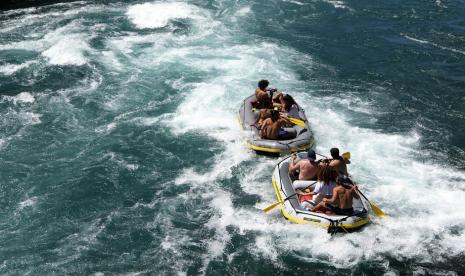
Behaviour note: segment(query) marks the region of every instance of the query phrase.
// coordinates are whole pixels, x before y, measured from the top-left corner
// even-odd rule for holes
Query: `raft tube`
[[[272,175],[272,184],[276,193],[277,198],[280,203],[280,208],[283,215],[286,219],[299,224],[307,224],[312,223],[327,228],[329,233],[340,232],[350,232],[360,228],[370,222],[370,219],[366,203],[361,199],[353,198],[353,203],[354,213],[350,216],[313,212],[309,211],[304,207],[300,203],[297,196],[290,177],[288,167],[292,157],[288,157],[278,163]],[[303,152],[297,154],[298,158],[307,158],[307,153]],[[309,183],[316,183],[312,181],[309,181]],[[283,200],[289,197],[289,199]]]
[[[303,151],[311,148],[314,142],[314,138],[304,111],[299,105],[299,119],[305,122],[304,127],[295,125],[285,130],[296,133],[296,138],[285,140],[279,140],[263,139],[260,137],[259,130],[256,126],[250,126],[258,119],[259,111],[252,108],[252,102],[257,101],[254,94],[244,100],[237,114],[238,120],[243,130],[252,131],[252,136],[245,141],[246,146],[258,152],[273,153],[277,154]]]

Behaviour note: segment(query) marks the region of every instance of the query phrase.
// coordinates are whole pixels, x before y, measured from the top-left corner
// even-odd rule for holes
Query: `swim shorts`
[[[354,209],[352,208],[348,208],[342,209],[337,206],[334,206],[330,204],[327,204],[327,208],[334,212],[335,214],[340,215],[352,215],[354,211]]]
[[[287,134],[287,130],[286,132],[285,130],[281,128],[279,131],[278,135],[278,139],[282,139],[286,138]]]

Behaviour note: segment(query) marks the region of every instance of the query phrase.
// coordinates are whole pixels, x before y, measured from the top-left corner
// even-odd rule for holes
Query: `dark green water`
[[[12,9],[0,12],[0,273],[11,275],[112,274],[305,275],[463,275],[465,270],[465,202],[465,1],[277,1],[234,1],[142,2],[81,1]],[[329,236],[324,229],[287,222],[277,211],[265,215],[260,209],[275,201],[270,179],[276,159],[256,155],[245,148],[235,114],[242,99],[250,94],[260,78],[268,78],[273,86],[291,93],[306,110],[317,139],[316,151],[326,154],[333,145],[352,153],[351,174],[358,180],[365,194],[391,216],[387,220],[375,220],[357,234]]]

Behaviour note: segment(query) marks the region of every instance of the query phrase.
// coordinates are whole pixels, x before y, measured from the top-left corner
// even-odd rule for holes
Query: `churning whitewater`
[[[1,166],[0,273],[5,274],[241,274],[315,274],[462,274],[465,249],[465,199],[464,145],[451,142],[463,137],[463,130],[456,132],[442,120],[463,120],[465,115],[460,106],[443,107],[440,99],[430,110],[422,107],[424,102],[435,102],[426,96],[408,91],[408,78],[401,89],[382,77],[396,75],[395,61],[376,66],[373,55],[385,56],[370,48],[365,64],[352,68],[370,67],[372,72],[353,77],[329,55],[325,55],[324,36],[358,26],[345,25],[346,18],[369,17],[363,7],[350,1],[274,1],[161,1],[129,3],[103,1],[62,3],[0,12],[0,160]],[[252,93],[258,80],[268,78],[273,86],[291,94],[305,110],[316,141],[315,151],[327,155],[333,146],[352,153],[350,172],[366,196],[390,215],[387,219],[376,219],[360,231],[351,234],[330,236],[325,229],[286,221],[278,210],[266,215],[261,209],[277,200],[271,184],[271,173],[279,159],[253,154],[243,143],[245,136],[236,119],[236,112],[243,99]],[[395,20],[397,30],[383,34],[386,42],[444,57],[444,61],[465,65],[463,45],[442,40],[424,43],[412,29],[400,30],[406,11],[400,8],[396,17],[390,15],[382,20]],[[463,102],[463,75],[454,80],[446,98]],[[423,16],[430,10],[447,13],[448,9],[432,4],[417,11],[417,16]],[[335,56],[354,50],[335,38],[341,50],[332,52]],[[450,32],[460,41],[465,41],[463,27]],[[428,113],[445,112],[454,117],[438,118]],[[328,28],[328,17],[333,17],[334,29]],[[347,56],[347,63],[365,61]],[[366,9],[377,13],[379,8],[370,4]],[[418,108],[409,106],[408,101],[418,102]]]

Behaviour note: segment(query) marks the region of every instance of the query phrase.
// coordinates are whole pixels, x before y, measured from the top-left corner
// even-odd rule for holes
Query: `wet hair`
[[[285,94],[283,97],[284,102],[285,102],[284,106],[284,110],[288,112],[289,112],[291,107],[292,107],[292,105],[296,104],[295,100],[288,94]]]
[[[330,153],[333,159],[340,159],[339,150],[338,148],[331,148],[330,151]]]
[[[261,90],[265,90],[268,86],[269,85],[269,81],[264,79],[263,79],[258,82],[258,86]]]
[[[320,181],[324,182],[324,185],[328,185],[330,182],[334,182],[338,176],[338,174],[334,167],[331,167],[327,165],[326,165],[322,167],[318,173],[317,178],[318,181]]]

